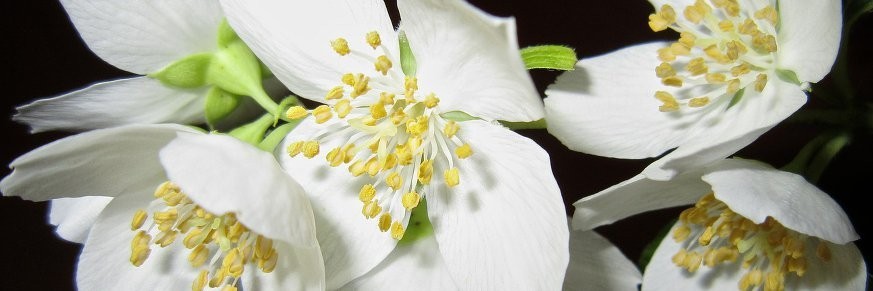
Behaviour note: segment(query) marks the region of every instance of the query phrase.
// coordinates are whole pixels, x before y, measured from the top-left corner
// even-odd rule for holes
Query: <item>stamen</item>
[[[293,120],[300,119],[308,115],[308,113],[306,109],[302,106],[291,106],[286,112],[286,117]]]
[[[331,45],[334,51],[338,54],[342,56],[344,56],[350,53],[350,48],[349,50],[348,42],[343,38],[338,38],[332,41],[331,40]]]
[[[312,113],[316,120],[316,123],[320,124],[325,122],[331,119],[333,115],[329,106],[325,105],[320,105],[313,110]]]
[[[366,40],[369,45],[374,49],[381,45],[381,40],[380,36],[377,31],[372,31],[366,34]]]

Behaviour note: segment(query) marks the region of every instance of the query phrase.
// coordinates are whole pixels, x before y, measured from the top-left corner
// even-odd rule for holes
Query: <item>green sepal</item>
[[[743,96],[745,91],[745,88],[742,88],[736,92],[730,101],[727,108],[725,109],[728,109],[739,103]]]
[[[449,111],[451,112],[446,112],[439,115],[445,119],[454,121],[459,122],[474,120],[479,120],[479,118],[470,115],[464,112],[460,111]]]
[[[256,120],[232,130],[227,134],[248,143],[259,147],[262,141],[267,129],[273,125],[273,116],[269,114],[265,114]]]
[[[240,102],[240,96],[231,93],[214,86],[207,92],[205,106],[205,115],[207,123],[211,129],[216,123],[227,116],[237,108]]]
[[[285,98],[280,102],[278,106],[279,112],[274,118],[274,127],[280,119],[290,122],[294,121],[287,118],[284,113],[287,109],[291,107],[299,104],[299,100],[295,95],[290,95]]]
[[[400,57],[401,68],[406,76],[415,76],[416,74],[417,66],[415,57],[412,51],[407,38],[405,32],[401,30],[398,34]]]
[[[776,72],[777,77],[783,81],[794,84],[800,86],[803,82],[800,81],[795,72],[794,72],[790,70],[781,69],[777,69]]]
[[[651,260],[655,252],[664,239],[668,239],[667,237],[670,231],[677,221],[677,219],[673,219],[673,220],[659,230],[654,239],[647,244],[642,251],[638,260],[638,265],[639,270],[644,271],[646,267]]]
[[[513,130],[534,129],[545,129],[547,126],[545,118],[529,122],[519,122],[499,121],[502,125],[508,128]]]
[[[252,97],[258,104],[272,114],[278,114],[278,105],[267,95],[262,86],[261,64],[252,51],[241,41],[238,40],[229,43],[228,45],[221,48],[214,54],[212,63],[209,67],[207,75],[207,81],[211,84],[219,87],[224,90],[234,94],[248,96]]]
[[[207,74],[213,57],[211,53],[201,53],[191,55],[174,62],[157,72],[147,75],[150,77],[158,80],[168,86],[184,88],[196,88],[206,85],[207,81]]]
[[[520,50],[522,59],[527,69],[548,69],[568,71],[574,70],[578,59],[573,48],[557,45],[542,45],[527,47]]]
[[[261,149],[268,152],[273,152],[274,150],[281,142],[287,135],[287,134],[295,128],[303,119],[293,120],[290,122],[277,127],[270,132],[260,143],[258,146]]]
[[[223,19],[219,25],[217,36],[217,42],[220,47],[225,47],[240,39],[236,33],[229,24],[226,19]]]
[[[419,202],[418,206],[411,211],[409,220],[403,236],[397,244],[403,245],[407,245],[415,242],[422,238],[424,238],[433,235],[433,227],[429,220],[427,209],[426,199],[422,198]]]

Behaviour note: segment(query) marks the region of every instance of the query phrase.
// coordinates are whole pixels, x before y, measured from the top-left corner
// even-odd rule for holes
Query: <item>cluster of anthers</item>
[[[241,276],[247,264],[255,264],[263,273],[270,273],[275,269],[279,255],[273,247],[273,241],[250,231],[231,213],[219,216],[211,214],[192,202],[176,185],[170,182],[165,182],[158,187],[154,194],[157,198],[152,205],[158,210],[153,212],[150,223],[142,229],[149,217],[146,211],[141,209],[136,212],[131,222],[131,230],[137,232],[131,242],[132,251],[129,262],[138,267],[144,263],[151,253],[151,243],[164,248],[172,244],[178,236],[184,236],[182,243],[189,251],[188,260],[193,268],[203,268],[192,285],[192,290],[202,290],[207,285],[212,288],[223,286],[222,290],[235,290]]]
[[[465,159],[473,154],[472,148],[456,136],[461,127],[454,121],[444,119],[437,110],[440,100],[433,92],[423,95],[418,92],[418,79],[414,76],[406,75],[394,66],[392,60],[397,60],[382,43],[379,34],[374,31],[366,34],[365,41],[379,56],[374,58],[366,49],[359,51],[352,50],[347,40],[338,37],[329,44],[337,54],[349,61],[360,61],[372,63],[375,73],[349,73],[342,75],[341,84],[328,91],[325,97],[326,103],[310,111],[298,105],[286,111],[288,118],[297,119],[312,115],[316,123],[321,124],[332,120],[335,114],[339,121],[326,127],[309,139],[292,142],[286,150],[293,157],[300,154],[311,159],[320,153],[320,144],[337,141],[339,145],[329,151],[325,156],[327,163],[333,167],[348,165],[348,170],[355,178],[366,173],[377,181],[360,188],[359,199],[363,203],[362,213],[366,219],[378,218],[377,227],[383,232],[389,231],[393,239],[401,239],[405,231],[403,223],[425,194],[420,186],[430,184],[434,175],[441,172],[445,185],[453,187],[459,184],[459,170],[454,165],[456,159]]]
[[[680,225],[673,230],[673,239],[684,246],[671,258],[675,264],[693,273],[703,264],[711,268],[721,264],[729,264],[741,259],[742,267],[747,270],[738,283],[739,290],[757,289],[761,287],[765,290],[785,290],[785,278],[792,273],[801,278],[807,270],[808,258],[812,253],[808,252],[807,246],[816,243],[815,256],[822,262],[830,262],[831,253],[827,242],[797,232],[786,228],[770,216],[762,224],[757,224],[732,211],[722,202],[716,199],[712,193],[700,199],[693,207],[682,212],[679,217]]]
[[[693,108],[703,107],[719,99],[723,102],[729,102],[742,90],[751,85],[758,92],[763,92],[768,80],[767,71],[775,65],[775,54],[777,50],[776,29],[778,21],[778,12],[771,4],[757,9],[742,9],[737,0],[698,0],[692,5],[685,7],[683,14],[686,21],[677,21],[677,15],[672,6],[666,4],[660,7],[659,11],[649,16],[650,29],[657,32],[670,28],[680,33],[680,38],[669,46],[658,50],[658,58],[663,62],[654,69],[664,85],[685,89],[675,90],[673,95],[666,91],[657,91],[654,97],[663,103],[658,109],[663,112],[677,111],[683,105]]]

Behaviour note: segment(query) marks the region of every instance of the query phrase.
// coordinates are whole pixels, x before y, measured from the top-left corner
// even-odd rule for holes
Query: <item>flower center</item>
[[[656,76],[661,79],[663,85],[683,89],[675,90],[673,94],[666,91],[657,91],[654,97],[663,103],[658,109],[663,112],[671,112],[679,110],[681,106],[696,108],[702,107],[714,102],[730,102],[736,96],[741,96],[741,91],[750,85],[758,92],[762,92],[767,84],[768,74],[775,64],[775,54],[777,50],[776,29],[778,22],[778,11],[771,5],[760,7],[741,7],[737,0],[698,0],[692,5],[685,7],[683,14],[686,21],[677,21],[676,11],[670,5],[664,4],[659,11],[649,16],[650,29],[657,32],[670,28],[680,33],[680,38],[669,46],[658,50],[658,58],[663,62],[655,68]],[[755,5],[750,1],[746,1],[744,5]]]
[[[319,154],[321,143],[339,144],[325,155],[326,162],[333,167],[348,165],[348,171],[356,177],[366,174],[375,179],[374,183],[364,185],[360,190],[359,197],[362,204],[362,214],[367,219],[378,218],[376,223],[380,231],[387,232],[395,239],[402,239],[405,230],[402,223],[425,195],[421,186],[430,184],[435,174],[442,174],[442,180],[449,188],[459,184],[459,171],[455,165],[456,159],[465,159],[473,154],[472,148],[457,136],[460,126],[454,121],[445,119],[439,115],[439,98],[433,93],[422,94],[419,90],[417,77],[405,75],[394,66],[393,60],[397,60],[382,43],[379,34],[374,31],[365,35],[366,43],[372,48],[360,51],[351,49],[347,40],[339,38],[329,44],[340,57],[351,57],[350,61],[363,61],[372,63],[375,73],[349,73],[342,75],[339,85],[326,92],[326,104],[309,111],[299,106],[291,107],[287,113],[289,118],[302,118],[311,113],[318,124],[327,122],[336,116],[340,121],[327,127],[308,139],[296,141],[290,144],[286,151],[293,157],[301,154],[310,159]],[[373,52],[379,55],[373,58]]]
[[[247,264],[255,264],[264,273],[271,273],[276,267],[278,254],[273,246],[272,240],[252,232],[237,220],[233,213],[218,216],[210,213],[194,203],[173,183],[165,182],[158,187],[154,194],[157,198],[149,208],[155,208],[147,228],[143,228],[149,218],[147,212],[141,209],[136,212],[131,222],[131,231],[137,231],[131,242],[132,251],[130,261],[134,266],[141,266],[151,253],[150,243],[164,248],[172,244],[178,235],[185,235],[182,244],[190,251],[188,260],[193,268],[203,268],[192,285],[192,290],[201,290],[207,285],[212,288],[224,286],[222,290],[236,290],[236,285]]]
[[[831,255],[828,243],[817,238],[808,236],[786,228],[770,216],[762,224],[756,224],[732,211],[722,202],[716,199],[712,193],[700,199],[694,206],[682,212],[679,218],[680,224],[673,232],[673,239],[684,245],[672,258],[675,264],[693,273],[703,264],[711,268],[721,264],[735,263],[739,258],[746,273],[737,284],[740,290],[762,287],[766,290],[784,290],[786,277],[793,273],[797,277],[802,277],[806,273],[808,257],[813,254],[806,251],[808,246],[816,245],[815,257],[822,262],[830,262]]]

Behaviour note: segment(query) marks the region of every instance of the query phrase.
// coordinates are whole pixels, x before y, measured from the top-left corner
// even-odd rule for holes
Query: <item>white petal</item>
[[[130,221],[137,209],[145,208],[155,198],[149,193],[134,193],[120,196],[112,200],[101,214],[88,237],[79,260],[77,271],[77,286],[79,290],[189,290],[198,270],[191,267],[187,260],[188,252],[181,243],[174,243],[164,249],[152,244],[150,257],[138,268],[128,261],[131,254],[131,240],[136,233],[130,230]]]
[[[759,93],[750,88],[746,89],[741,101],[728,109],[716,119],[698,122],[699,127],[696,132],[692,133],[692,137],[676,149],[653,163],[643,171],[646,176],[653,179],[665,180],[679,173],[703,166],[727,157],[754,141],[761,135],[789,116],[806,103],[806,95],[797,85],[785,82],[773,75],[763,91]]]
[[[156,80],[146,77],[129,78],[95,84],[83,89],[52,98],[38,100],[34,102],[17,108],[18,112],[12,119],[29,125],[33,133],[53,130],[89,130],[131,124],[160,123],[177,123],[190,124],[204,121],[204,112],[206,89],[182,89],[166,87]]]
[[[221,214],[232,212],[250,229],[262,235],[275,239],[283,240],[297,246],[311,247],[317,244],[312,211],[303,189],[296,181],[282,170],[272,154],[261,150],[232,137],[221,135],[181,134],[160,151],[160,159],[169,180],[176,184],[196,203],[212,213]]]
[[[379,231],[375,220],[368,220],[361,214],[362,204],[357,196],[363,184],[373,183],[367,175],[353,179],[345,167],[331,168],[324,159],[325,150],[337,145],[321,144],[323,153],[309,160],[301,155],[291,159],[284,150],[292,142],[302,140],[311,140],[313,134],[325,126],[329,126],[331,122],[316,126],[312,118],[308,118],[287,136],[282,146],[277,149],[282,167],[303,186],[310,198],[315,216],[318,241],[323,251],[326,275],[327,289],[336,289],[371,270],[384,260],[395,247],[396,241],[387,234]]]
[[[568,232],[564,207],[560,192],[552,173],[547,153],[534,142],[500,126],[482,121],[461,122],[460,139],[471,145],[475,153],[470,157],[455,164],[460,173],[460,184],[448,190],[444,183],[439,183],[424,194],[427,199],[428,211],[442,255],[455,282],[466,289],[478,290],[482,289],[553,290],[560,288],[568,261]]]
[[[842,12],[841,1],[801,0],[793,1],[780,1],[778,6],[781,25],[777,36],[778,48],[777,54],[780,67],[794,71],[800,80],[806,82],[818,82],[829,72],[836,58],[838,52],[842,30]]]
[[[63,5],[82,38],[93,52],[109,63],[123,70],[143,75],[156,72],[173,62],[194,53],[211,51],[217,48],[217,35],[219,24],[223,17],[219,5],[214,1],[182,0],[150,1],[122,0],[93,0],[89,1],[69,0],[61,0]]]
[[[459,110],[478,117],[511,121],[531,121],[543,118],[542,102],[520,57],[514,19],[491,16],[463,1],[457,0],[400,0],[398,6],[402,20],[401,30],[405,31],[416,59],[420,91],[424,93],[434,92],[441,100],[440,105],[443,111]]]
[[[721,200],[737,213],[756,223],[763,223],[769,215],[786,227],[796,231],[821,238],[837,244],[844,244],[859,238],[846,214],[838,204],[828,195],[806,181],[802,176],[774,169],[768,165],[751,160],[729,159],[719,163],[708,173],[701,178],[711,185],[717,199]]]
[[[624,255],[619,249],[605,238],[593,231],[570,231],[570,261],[562,290],[636,290],[642,279],[642,275],[635,265],[629,260]]]
[[[133,125],[114,128],[91,131],[62,139],[36,149],[18,158],[9,165],[14,171],[0,182],[0,192],[8,196],[19,196],[27,200],[40,201],[65,197],[100,196],[114,197],[124,194],[151,194],[156,186],[165,180],[158,158],[158,150],[176,136],[177,132],[195,132],[194,129],[178,125]]]
[[[664,89],[653,70],[660,62],[657,58],[656,50],[666,45],[658,42],[628,47],[605,55],[581,60],[574,71],[563,73],[546,91],[545,108],[548,131],[572,150],[603,156],[621,158],[644,158],[658,156],[667,150],[680,145],[690,138],[688,125],[694,123],[693,116],[663,113],[657,109],[662,104],[653,97],[655,92]]]
[[[354,62],[355,55],[340,56],[331,49],[331,41],[341,37],[346,39],[353,51],[374,51],[366,43],[365,34],[373,30],[379,32],[383,44],[395,58],[399,56],[397,39],[383,0],[373,0],[286,1],[278,0],[222,0],[222,5],[229,21],[239,35],[255,53],[287,87],[300,96],[315,101],[324,101],[324,97],[328,90],[341,84],[341,76],[345,73],[375,73],[373,64],[368,62]]]
[[[283,241],[274,241],[274,246],[279,256],[276,268],[272,273],[264,273],[253,268],[249,269],[250,271],[244,272],[242,278],[243,290],[325,290],[324,273],[324,267],[321,251],[318,245],[307,247],[293,246]]]
[[[93,196],[88,197],[70,198],[66,198],[52,199],[50,205],[49,222],[56,226],[56,233],[62,238],[69,241],[83,244],[98,216],[112,199],[111,197]]]
[[[573,218],[573,228],[579,230],[589,230],[602,225],[610,224],[616,221],[630,216],[648,211],[694,203],[698,199],[710,192],[709,185],[700,180],[701,171],[694,171],[680,175],[669,181],[660,181],[649,179],[643,175],[639,175],[595,194],[581,199],[573,204],[576,208]]]
[[[868,275],[866,265],[863,257],[857,246],[853,243],[849,243],[844,245],[829,245],[832,257],[829,262],[816,261],[807,265],[807,272],[801,280],[794,280],[791,285],[786,282],[786,290],[858,290],[866,290]],[[815,258],[815,248],[809,247],[804,255],[808,258]]]
[[[403,243],[398,245],[388,258],[368,273],[344,286],[341,290],[454,290],[458,289],[450,276],[437,244],[434,236],[427,236],[411,243]]]

